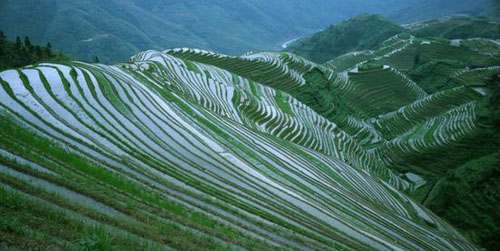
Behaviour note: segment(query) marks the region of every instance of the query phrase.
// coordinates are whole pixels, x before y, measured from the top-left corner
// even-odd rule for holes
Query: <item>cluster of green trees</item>
[[[15,41],[9,41],[5,33],[0,30],[0,70],[3,70],[11,68],[16,68],[44,61],[59,61],[70,60],[71,58],[53,49],[51,44],[49,43],[45,46],[41,46],[32,44],[29,37],[25,36],[23,41],[20,36],[16,37]]]
[[[405,32],[404,28],[389,20],[377,15],[362,15],[353,19],[347,20],[339,24],[331,26],[323,31],[316,33],[311,36],[297,41],[291,44],[291,46],[286,50],[318,63],[323,63],[336,57],[351,51],[371,50],[381,46],[382,42],[395,35]]]

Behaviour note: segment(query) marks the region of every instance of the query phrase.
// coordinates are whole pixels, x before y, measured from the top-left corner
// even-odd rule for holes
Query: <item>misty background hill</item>
[[[175,47],[194,47],[212,50],[228,54],[240,54],[253,50],[279,50],[284,42],[324,28],[329,25],[363,13],[374,13],[383,15],[401,23],[456,13],[480,14],[489,11],[488,4],[493,4],[493,0],[466,0],[454,5],[454,9],[435,8],[443,4],[450,4],[445,0],[436,1],[416,0],[391,0],[387,1],[375,0],[312,0],[308,1],[292,0],[278,0],[272,1],[250,0],[79,0],[2,0],[0,4],[0,26],[11,41],[18,35],[28,35],[35,44],[45,44],[49,41],[58,49],[82,60],[91,61],[96,55],[105,63],[124,61],[137,52],[148,49],[163,49]]]

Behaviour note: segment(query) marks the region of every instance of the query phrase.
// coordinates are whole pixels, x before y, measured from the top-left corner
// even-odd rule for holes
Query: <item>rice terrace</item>
[[[94,1],[30,0],[24,1],[5,0],[0,2],[0,223],[0,250],[500,250],[500,9],[500,2],[491,0],[470,1],[426,0],[384,1],[369,0],[257,1],[202,0]],[[303,22],[290,21],[289,17],[301,18]]]

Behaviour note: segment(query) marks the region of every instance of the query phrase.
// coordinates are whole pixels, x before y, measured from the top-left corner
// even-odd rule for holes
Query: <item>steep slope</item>
[[[147,51],[132,58],[129,63],[113,66],[78,63],[44,64],[0,73],[0,131],[0,182],[2,222],[7,223],[0,230],[6,239],[2,245],[21,248],[32,233],[45,236],[40,245],[66,248],[75,247],[86,248],[100,246],[133,249],[281,249],[285,248],[308,249],[452,249],[475,250],[474,246],[446,223],[371,172],[372,162],[360,161],[366,153],[348,154],[362,150],[350,136],[291,96],[215,66],[227,59],[213,60],[214,64],[200,63],[170,55],[187,50],[173,50],[166,53]],[[265,66],[271,64],[282,70],[285,65],[299,71],[311,63],[289,55],[276,61],[269,61],[269,54],[253,55],[246,62]],[[311,66],[328,73],[332,73],[320,66]],[[213,55],[193,50],[197,55]],[[277,76],[272,70],[262,73]],[[298,73],[299,77],[307,78],[304,73]]]
[[[491,67],[487,69],[479,69],[468,74],[466,80],[475,85],[482,81],[481,89],[486,97],[478,102],[478,113],[480,117],[480,132],[460,148],[450,149],[455,153],[460,152],[461,161],[455,163],[456,168],[450,172],[436,184],[435,188],[424,203],[434,211],[441,215],[468,235],[472,239],[489,250],[495,250],[499,248],[500,244],[496,238],[499,230],[496,226],[500,218],[497,211],[499,206],[498,193],[499,181],[498,177],[500,157],[498,153],[500,146],[500,101],[500,89],[498,85],[500,78],[497,70],[496,74],[492,74],[493,69],[499,67]]]

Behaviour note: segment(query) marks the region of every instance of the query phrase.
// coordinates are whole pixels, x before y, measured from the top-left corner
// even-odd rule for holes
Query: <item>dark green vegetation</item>
[[[500,230],[498,226],[500,216],[498,208],[500,207],[500,99],[500,72],[482,78],[487,87],[494,91],[482,100],[478,109],[480,128],[477,134],[463,142],[463,145],[448,150],[450,155],[455,156],[451,160],[440,164],[448,169],[444,177],[437,181],[434,189],[425,201],[425,205],[465,232],[473,240],[489,250],[498,250],[500,243],[496,237],[500,234]]]
[[[323,63],[336,57],[351,51],[369,50],[377,48],[386,40],[391,37],[404,31],[403,28],[396,24],[379,16],[373,15],[362,15],[330,27],[309,37],[305,38],[293,43],[287,50],[288,51],[319,63]]]
[[[405,70],[410,78],[417,82],[427,93],[432,93],[453,87],[464,85],[477,87],[484,84],[488,75],[495,72],[494,70],[476,71],[480,75],[475,75],[474,72],[469,73],[461,72],[465,69],[473,69],[499,65],[500,59],[493,56],[483,55],[479,55],[475,52],[480,48],[486,48],[489,46],[496,46],[495,43],[486,40],[466,41],[461,42],[460,46],[449,46],[450,41],[445,40],[440,42],[433,42],[428,45],[417,45],[409,46],[405,52],[398,53],[386,61],[391,63]],[[453,74],[459,72],[464,73],[464,77],[471,75],[468,79],[462,80],[458,78],[451,78]],[[490,53],[486,49],[483,53]]]
[[[43,62],[66,61],[71,60],[71,58],[56,50],[52,49],[50,43],[45,46],[33,45],[28,37],[24,37],[24,41],[18,36],[15,42],[9,41],[6,35],[0,30],[0,70],[3,70],[11,68],[17,68],[28,65],[34,64],[38,62]]]

